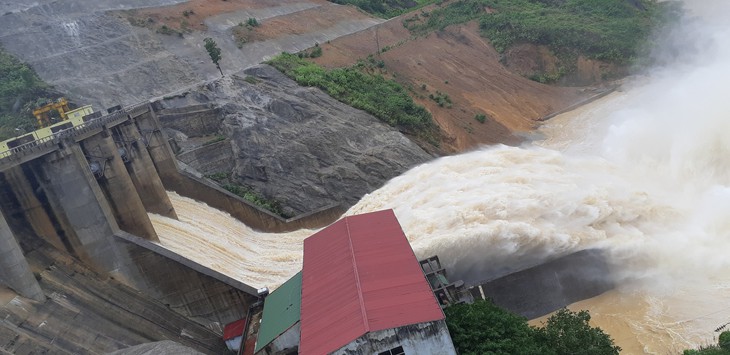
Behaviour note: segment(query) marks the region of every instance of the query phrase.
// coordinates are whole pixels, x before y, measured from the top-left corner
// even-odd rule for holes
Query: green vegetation
[[[315,43],[315,46],[307,50],[305,50],[301,51],[296,54],[299,58],[316,58],[321,57],[323,53],[322,49],[319,45],[319,43]]]
[[[445,309],[446,321],[455,346],[460,354],[488,354],[501,355],[515,354],[566,355],[570,354],[601,355],[618,354],[621,349],[613,344],[613,340],[599,328],[592,328],[588,323],[590,316],[587,311],[574,312],[564,309],[558,311],[548,319],[544,327],[532,327],[527,324],[527,320],[503,309],[487,301],[479,300],[472,304],[458,304]]]
[[[32,110],[48,101],[53,97],[58,97],[51,92],[51,88],[41,80],[33,70],[26,64],[21,62],[0,48],[0,141],[5,140],[17,135],[35,130],[35,120],[32,115]]]
[[[222,58],[221,55],[221,51],[216,42],[211,38],[209,37],[204,39],[204,44],[205,48],[209,55],[212,61],[216,66],[219,70],[222,77],[223,75],[222,70],[219,63]]]
[[[396,82],[385,78],[380,74],[368,72],[377,68],[377,61],[372,60],[374,64],[366,62],[361,62],[352,67],[333,69],[329,70],[307,61],[296,55],[283,53],[268,62],[301,85],[318,87],[336,99],[356,108],[361,109],[372,114],[383,121],[408,133],[433,141],[433,136],[438,128],[432,121],[430,113],[423,107],[415,104],[404,88]]]
[[[439,2],[442,0],[330,0],[330,1],[338,4],[353,5],[365,11],[380,17],[387,18],[391,18],[435,2]]]
[[[246,21],[247,26],[254,27],[258,27],[260,25],[256,18],[248,18],[247,23]]]
[[[486,115],[484,114],[476,114],[474,118],[477,121],[481,123],[485,123],[486,121]]]
[[[189,17],[189,16],[194,14],[194,11],[192,10],[184,10],[183,13],[182,13],[184,17]]]
[[[426,34],[432,31],[441,30],[450,25],[478,20],[482,35],[488,38],[497,50],[502,52],[514,44],[529,43],[548,46],[554,53],[565,53],[575,61],[578,55],[584,55],[589,58],[621,64],[630,64],[643,55],[643,49],[653,29],[677,16],[680,10],[676,2],[658,2],[654,0],[460,0],[433,11],[426,18],[417,14],[403,21],[404,25],[415,34]],[[554,81],[554,78],[546,77],[538,81]]]
[[[227,138],[225,136],[219,135],[210,140],[203,143],[202,145],[205,146],[219,142],[223,141]]]
[[[248,83],[254,85],[259,83],[260,81],[259,79],[253,76],[248,75],[243,79]]]
[[[437,103],[438,106],[441,107],[451,108],[452,106],[452,102],[448,94],[442,93],[440,91],[436,91],[436,94],[429,94],[429,98]]]
[[[230,178],[230,173],[222,172],[217,172],[219,173],[215,173],[207,175],[206,176],[206,177],[213,180],[217,182],[221,182],[225,180]]]
[[[251,189],[246,187],[234,184],[226,184],[221,186],[232,193],[233,193],[257,206],[265,209],[285,218],[291,217],[284,214],[281,207],[280,203],[278,201],[272,200],[267,199],[259,195]]]
[[[230,182],[231,173],[221,172],[211,174],[205,176],[206,177],[219,183],[221,187],[234,194],[257,206],[267,210],[282,217],[287,218],[291,217],[284,213],[279,202],[275,200],[267,199],[256,193],[253,189]]]
[[[183,36],[183,33],[188,25],[187,22],[181,22],[181,27],[183,31],[178,30],[175,29],[166,25],[162,25],[162,26],[158,28],[156,32],[165,35],[175,35],[175,34],[181,37]]]
[[[718,344],[709,346],[701,347],[699,349],[687,350],[683,351],[683,355],[730,355],[730,331],[725,331],[720,334],[718,340]]]

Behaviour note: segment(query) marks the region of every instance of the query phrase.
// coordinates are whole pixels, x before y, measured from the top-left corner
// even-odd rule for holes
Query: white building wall
[[[276,338],[270,343],[260,350],[256,355],[276,355],[284,353],[290,353],[292,349],[298,349],[301,333],[300,322],[298,322]]]
[[[333,354],[340,355],[376,355],[380,353],[397,347],[402,346],[406,355],[457,355],[449,334],[446,324],[444,320],[422,323],[375,332],[371,332],[357,339],[334,352]]]

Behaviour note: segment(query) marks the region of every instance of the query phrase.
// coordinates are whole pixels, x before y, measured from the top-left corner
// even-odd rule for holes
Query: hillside
[[[442,149],[446,152],[456,152],[471,149],[481,144],[516,143],[525,132],[531,131],[542,117],[579,102],[603,90],[608,81],[626,76],[631,68],[646,62],[647,54],[644,47],[653,31],[671,18],[677,8],[672,4],[658,4],[652,0],[560,1],[530,1],[459,0],[440,2],[392,19],[371,29],[340,38],[322,45],[322,55],[312,61],[329,68],[351,66],[363,60],[375,62],[382,68],[381,74],[394,79],[407,88],[414,99],[429,110],[442,130]],[[376,1],[355,2],[365,9]],[[549,87],[539,83],[553,83]]]
[[[368,16],[352,8],[320,0],[284,0],[280,1],[246,0],[213,1],[207,0],[182,1],[178,0],[114,1],[47,0],[24,4],[0,0],[0,45],[21,61],[31,66],[43,80],[79,104],[92,104],[98,109],[120,104],[128,105],[180,91],[219,77],[219,73],[211,63],[202,45],[204,37],[214,37],[223,52],[222,69],[228,74],[256,64],[283,51],[298,51],[340,36],[367,28],[382,21]],[[263,24],[274,19],[292,24],[299,31],[262,34],[261,40],[239,45],[233,35],[234,30],[251,17]],[[304,16],[296,14],[308,10]]]
[[[499,55],[487,41],[479,35],[476,23],[453,27],[421,37],[412,37],[398,17],[369,30],[346,36],[322,45],[323,55],[312,61],[329,68],[351,65],[361,59],[377,52],[378,44],[383,52],[377,58],[384,62],[384,67],[388,74],[403,85],[410,88],[415,101],[428,109],[444,134],[442,146],[446,152],[457,152],[471,149],[481,144],[507,143],[516,145],[521,139],[513,133],[527,132],[535,127],[539,118],[568,106],[586,96],[581,89],[555,87],[537,83],[510,71],[501,64]],[[441,106],[428,95],[437,95],[437,91],[446,95],[452,100],[451,108]],[[474,118],[479,114],[485,114],[488,118],[482,124]]]

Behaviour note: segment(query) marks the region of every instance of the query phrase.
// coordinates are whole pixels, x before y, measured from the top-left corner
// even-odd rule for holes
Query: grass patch
[[[432,31],[442,30],[449,25],[460,24],[478,19],[482,36],[489,38],[496,49],[501,52],[515,44],[528,43],[547,46],[555,53],[568,51],[594,59],[621,64],[630,64],[638,57],[645,55],[644,49],[651,32],[657,27],[677,18],[680,12],[679,7],[676,2],[665,2],[659,3],[652,0],[460,0],[433,11],[426,17],[416,15],[404,20],[404,24],[412,33],[424,35]],[[554,78],[542,78],[551,82]]]
[[[317,87],[323,90],[336,99],[353,107],[364,110],[390,125],[398,128],[403,131],[426,139],[433,142],[438,128],[433,122],[431,115],[424,107],[415,104],[404,88],[396,82],[385,78],[381,74],[367,72],[368,65],[365,61],[351,67],[333,69],[329,70],[291,54],[283,53],[267,62],[301,85]]]

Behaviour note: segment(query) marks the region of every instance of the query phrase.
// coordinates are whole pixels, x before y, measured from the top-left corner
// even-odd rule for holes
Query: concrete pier
[[[171,218],[177,219],[176,213],[159,176],[145,144],[145,140],[140,134],[133,122],[129,122],[117,127],[119,138],[118,142],[121,142],[129,155],[129,162],[126,163],[126,168],[147,212],[158,214]]]
[[[167,185],[169,181],[173,181],[178,178],[178,170],[177,161],[173,153],[165,136],[162,131],[154,111],[150,110],[149,112],[138,117],[135,120],[140,133],[144,136],[147,142],[147,149],[159,175],[164,184]]]
[[[119,229],[112,212],[100,188],[90,170],[84,154],[79,145],[72,144],[43,157],[41,162],[36,166],[39,181],[53,210],[59,217],[77,257],[105,276],[118,268],[113,242],[113,236]]]
[[[28,172],[32,175],[29,180],[23,165],[19,165],[9,169],[4,172],[5,180],[14,195],[25,218],[27,225],[31,227],[35,234],[41,237],[59,249],[73,252],[61,236],[54,225],[53,217],[49,215],[48,206],[44,206],[36,193],[37,186],[33,186],[32,172]]]
[[[159,239],[147,214],[145,208],[129,175],[109,130],[103,131],[86,139],[81,142],[83,149],[89,160],[95,162],[101,170],[95,178],[104,193],[113,212],[119,227],[123,230],[148,240],[158,241]]]
[[[3,215],[0,213],[0,281],[11,288],[22,296],[39,301],[43,301],[45,297],[26,260],[10,228]]]

